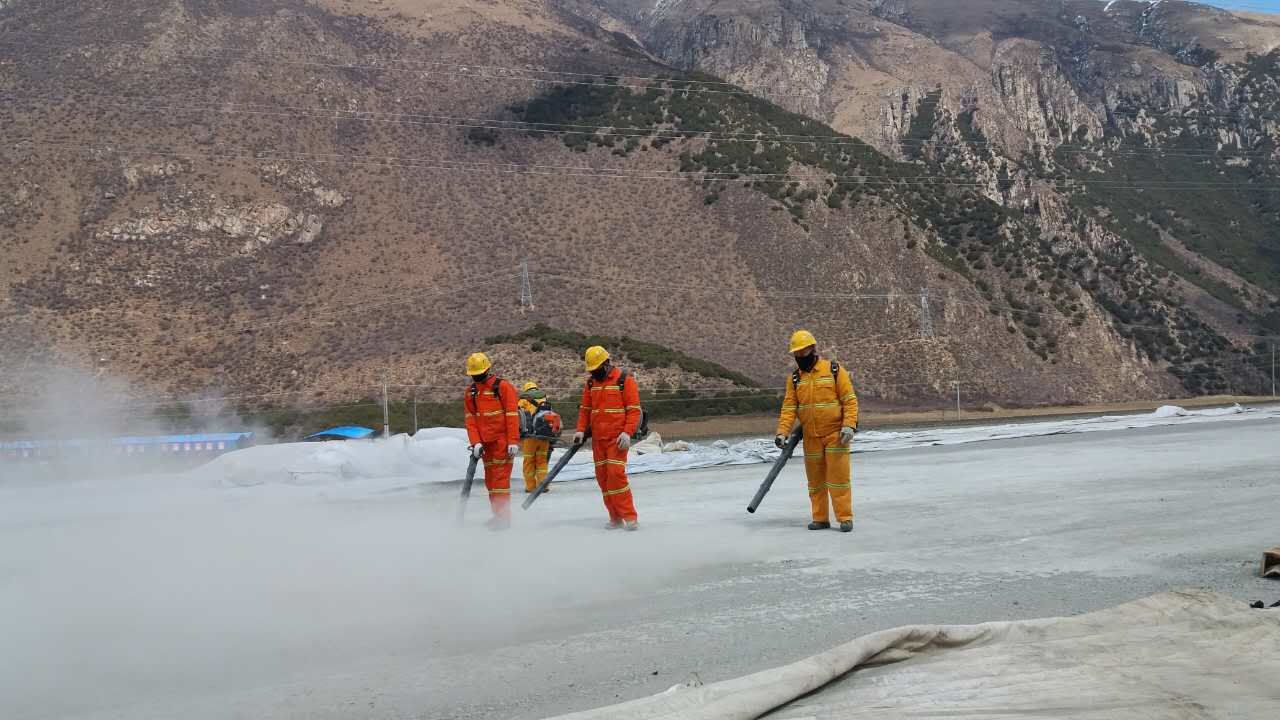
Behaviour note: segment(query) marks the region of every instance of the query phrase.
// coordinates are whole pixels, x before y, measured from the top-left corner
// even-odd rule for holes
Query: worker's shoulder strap
[[[841,368],[840,364],[834,360],[830,360],[831,374],[834,381],[838,379],[838,375]],[[798,386],[800,382],[800,376],[801,374],[799,368],[793,369],[792,378],[792,384],[793,388]]]
[[[499,377],[495,379],[492,389],[493,394],[496,400],[498,400],[500,406],[504,412],[508,410],[503,402],[501,394],[501,388],[504,383],[511,384]],[[514,386],[512,386],[513,393],[515,391]]]
[[[501,403],[501,397],[500,390],[502,383],[507,382],[499,377],[495,377],[491,390],[495,398]],[[470,389],[470,395],[473,407],[476,407],[476,402],[479,392],[479,383],[473,382]]]
[[[621,391],[625,386],[625,381],[629,374],[627,370],[623,368],[617,368],[618,372],[617,386]],[[596,382],[593,377],[588,377],[587,382],[588,389]],[[608,379],[606,376],[606,380],[600,381],[602,387],[608,383]]]

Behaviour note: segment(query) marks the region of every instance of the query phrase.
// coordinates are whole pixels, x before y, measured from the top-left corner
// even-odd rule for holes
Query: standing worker
[[[591,434],[596,476],[609,517],[606,529],[624,528],[630,531],[638,530],[638,518],[626,473],[626,462],[632,438],[640,428],[642,414],[636,380],[630,373],[612,365],[609,354],[602,346],[592,346],[585,351],[585,366],[590,375],[584,388],[573,443],[577,446],[583,444],[587,432]]]
[[[829,510],[833,506],[841,533],[852,531],[850,465],[850,445],[857,431],[858,404],[848,371],[834,361],[821,358],[816,350],[816,338],[807,330],[798,330],[790,338],[790,351],[799,367],[789,377],[774,444],[782,448],[798,419],[803,431],[803,445],[812,515],[808,530],[830,529]]]
[[[519,451],[519,422],[516,390],[511,383],[494,375],[489,357],[482,353],[473,353],[467,360],[466,371],[473,381],[464,397],[465,422],[472,457],[483,458],[485,484],[488,491],[493,516],[486,524],[492,529],[504,529],[510,526],[510,479],[514,458]]]
[[[551,440],[534,435],[534,420],[540,410],[547,405],[546,395],[532,380],[524,384],[521,390],[519,405],[522,426],[525,430],[522,439],[522,469],[526,493],[532,493],[547,475]],[[551,491],[549,486],[544,489],[544,493]]]

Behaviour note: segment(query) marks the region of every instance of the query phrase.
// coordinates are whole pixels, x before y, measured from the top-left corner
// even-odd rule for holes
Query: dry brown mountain
[[[599,3],[530,0],[413,2],[135,0],[131,2],[19,1],[0,11],[0,84],[4,166],[0,171],[2,379],[7,396],[28,387],[30,374],[56,363],[104,368],[160,393],[297,391],[301,397],[363,394],[385,367],[395,382],[455,383],[448,368],[488,337],[538,324],[658,342],[775,385],[788,368],[782,342],[795,325],[809,325],[877,397],[907,401],[946,393],[959,376],[971,397],[1012,403],[1096,400],[1245,387],[1261,377],[1240,366],[1276,296],[1266,276],[1251,281],[1178,230],[1201,219],[1128,206],[1109,215],[1105,202],[1063,189],[1079,168],[1058,150],[1098,143],[1094,171],[1105,178],[1124,153],[1107,128],[1133,129],[1158,77],[1164,100],[1201,93],[1215,78],[1244,77],[1234,88],[1268,93],[1276,75],[1241,53],[1274,37],[1267,19],[1239,20],[1210,39],[1202,15],[1147,17],[1159,31],[1133,34],[1137,3],[964,2],[972,12],[945,14],[934,4],[909,2]],[[813,118],[798,116],[692,70],[720,75]],[[536,308],[520,309],[518,266],[529,265]],[[1130,235],[1140,226],[1171,228],[1152,250]],[[1088,62],[1071,65],[1068,41],[1091,37]],[[1180,244],[1198,278],[1157,252]],[[928,287],[932,335],[922,338],[920,289]],[[1163,143],[1175,130],[1151,120],[1142,138]],[[1137,63],[1146,75],[1128,85],[1110,83]],[[871,144],[836,136],[826,122]],[[1252,144],[1269,134],[1236,134]]]

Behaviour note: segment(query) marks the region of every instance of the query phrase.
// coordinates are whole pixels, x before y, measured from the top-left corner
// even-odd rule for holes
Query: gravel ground
[[[744,512],[764,465],[638,476],[632,481],[643,527],[640,533],[605,533],[598,493],[590,482],[560,485],[502,534],[483,531],[483,493],[472,501],[464,527],[455,526],[454,487],[424,486],[361,500],[330,498],[323,488],[213,490],[171,478],[0,489],[0,622],[7,640],[0,652],[0,716],[7,718],[540,718],[659,692],[694,675],[708,683],[799,659],[861,634],[904,624],[981,622],[1083,613],[1168,589],[1205,586],[1247,600],[1280,600],[1280,583],[1255,577],[1261,551],[1275,544],[1280,487],[1275,419],[1034,438],[855,455],[855,532],[808,532],[802,465],[789,466],[756,516]]]

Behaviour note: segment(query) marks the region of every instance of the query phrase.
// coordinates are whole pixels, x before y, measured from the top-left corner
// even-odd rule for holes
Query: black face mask
[[[818,354],[814,352],[807,355],[795,358],[798,367],[803,371],[808,372],[814,367],[818,358]]]
[[[608,365],[604,365],[590,372],[593,379],[597,381],[603,381],[611,369]]]
[[[470,376],[473,381],[478,384],[484,382],[489,377],[489,373],[487,372],[478,375],[474,375]]]

